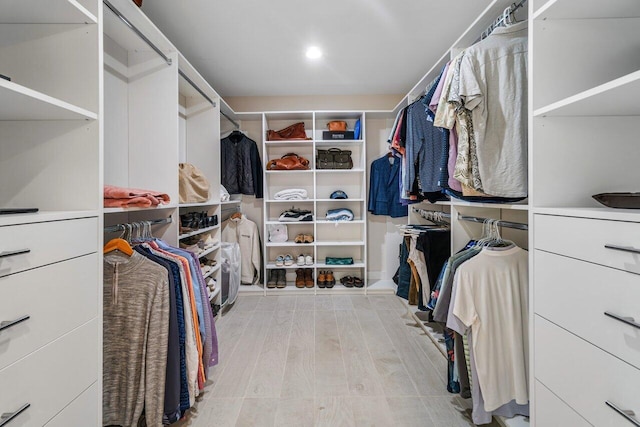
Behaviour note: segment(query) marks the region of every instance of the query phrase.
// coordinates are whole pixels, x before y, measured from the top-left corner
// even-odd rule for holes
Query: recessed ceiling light
[[[306,53],[306,57],[310,59],[318,59],[322,57],[322,52],[319,48],[315,46],[312,46],[307,49]]]

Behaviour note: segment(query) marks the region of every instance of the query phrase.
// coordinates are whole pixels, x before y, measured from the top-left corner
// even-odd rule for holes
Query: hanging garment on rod
[[[242,214],[240,214],[236,217],[231,217],[222,224],[222,241],[232,243],[238,243],[240,247],[241,257],[241,284],[255,284],[261,282],[262,266],[262,258],[260,237],[257,225]]]
[[[368,211],[375,215],[387,215],[393,218],[408,216],[408,208],[400,203],[400,178],[402,167],[402,160],[389,153],[373,161],[370,167],[370,181],[369,192]]]
[[[256,142],[249,138],[240,131],[234,131],[227,137],[221,140],[221,182],[230,194],[238,194],[255,195],[256,198],[263,198],[263,175],[262,164]]]

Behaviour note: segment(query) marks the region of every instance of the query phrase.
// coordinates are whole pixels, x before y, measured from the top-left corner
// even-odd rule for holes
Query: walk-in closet
[[[465,0],[418,2],[331,0],[323,2],[177,2],[169,0],[8,0],[0,3],[0,427],[340,427],[344,426],[497,427],[640,427],[640,175],[639,162],[640,3],[636,0]]]

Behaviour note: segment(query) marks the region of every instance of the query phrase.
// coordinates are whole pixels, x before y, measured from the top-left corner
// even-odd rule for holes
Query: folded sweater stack
[[[274,200],[304,200],[308,198],[308,192],[304,189],[286,189],[276,193],[274,196]]]
[[[108,185],[105,185],[103,194],[104,200],[104,207],[150,207],[162,204],[167,204],[171,201],[169,195],[160,192],[149,190],[129,188],[125,188]]]

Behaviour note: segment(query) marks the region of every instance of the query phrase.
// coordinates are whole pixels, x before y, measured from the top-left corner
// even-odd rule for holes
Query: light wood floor
[[[423,332],[411,319],[401,301],[395,296],[321,295],[317,296],[241,296],[216,324],[220,345],[220,364],[212,369],[207,387],[187,419],[177,425],[202,427],[305,426],[382,426],[459,427],[473,425],[470,419],[469,402],[448,393],[445,386],[446,366],[444,357]]]

